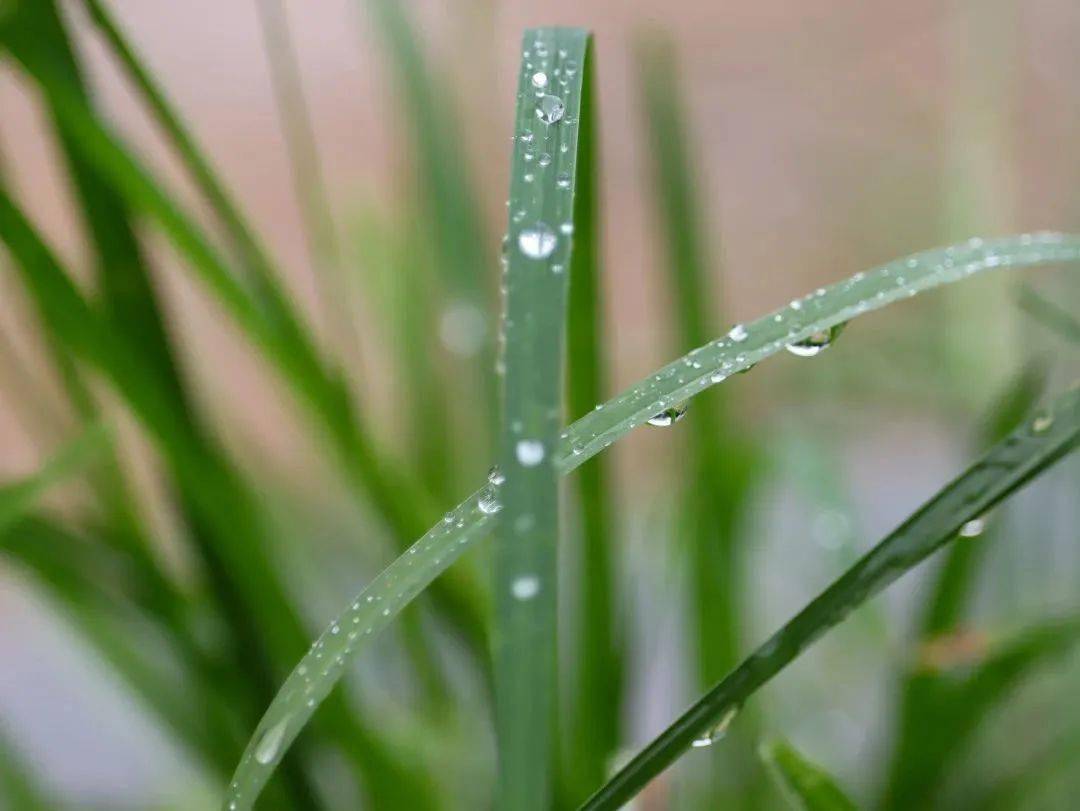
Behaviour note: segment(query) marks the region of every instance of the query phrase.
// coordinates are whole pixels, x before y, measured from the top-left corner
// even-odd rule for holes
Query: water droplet
[[[572,222],[567,221],[561,224],[559,231],[565,235],[571,235],[574,231],[574,227]]]
[[[527,144],[532,142],[534,139],[534,134],[530,131],[524,131],[519,137],[520,141]]]
[[[728,333],[728,337],[733,341],[737,343],[744,341],[748,335],[747,331],[744,325],[740,324],[735,324]]]
[[[550,154],[544,153],[539,156],[538,163],[541,167],[546,167],[550,165],[552,160]]]
[[[556,179],[556,184],[559,189],[569,189],[571,184],[570,175],[566,172],[560,172]]]
[[[275,761],[279,755],[289,720],[287,716],[265,731],[259,740],[254,753],[255,760],[260,764],[267,765]]]
[[[537,465],[544,459],[545,451],[543,444],[539,441],[535,440],[521,440],[516,443],[515,450],[516,458],[520,464],[526,467],[532,467]]]
[[[505,476],[497,465],[490,468],[488,474],[487,479],[490,484],[495,487],[501,486],[506,480]]]
[[[1032,422],[1032,431],[1037,434],[1044,433],[1052,427],[1054,420],[1053,415],[1048,412],[1042,412],[1036,416]]]
[[[648,419],[648,424],[657,427],[669,427],[682,418],[686,412],[687,404],[682,404],[671,407],[665,409]]]
[[[846,326],[846,322],[812,333],[805,339],[785,346],[788,352],[800,357],[813,357],[829,348]]]
[[[533,598],[539,593],[540,587],[540,581],[536,576],[532,575],[517,577],[511,584],[511,593],[514,598],[520,600],[528,600]]]
[[[548,84],[548,79],[547,74],[541,71],[533,74],[531,78],[531,83],[534,88],[541,89],[545,88]]]
[[[739,708],[737,705],[729,708],[721,717],[718,723],[710,729],[702,736],[694,740],[691,745],[695,748],[702,748],[710,746],[724,737],[731,723],[738,713]]]
[[[536,107],[536,117],[545,124],[551,125],[560,121],[563,117],[565,113],[565,105],[562,99],[556,96],[550,95],[544,95],[539,100]]]
[[[488,515],[492,515],[497,513],[502,509],[502,505],[495,496],[494,494],[484,494],[478,500],[477,506],[481,513]]]
[[[551,255],[557,246],[557,236],[547,224],[539,222],[533,226],[522,230],[518,236],[518,244],[521,251],[527,257],[538,260],[545,259]]]
[[[985,518],[980,516],[974,519],[970,520],[963,524],[958,533],[959,537],[966,538],[974,538],[983,534],[986,526],[986,522]]]

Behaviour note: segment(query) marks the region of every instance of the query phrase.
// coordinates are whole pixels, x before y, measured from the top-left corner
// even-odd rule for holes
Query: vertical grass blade
[[[498,489],[501,512],[493,557],[495,622],[493,636],[498,774],[495,806],[507,809],[541,809],[550,806],[556,696],[557,552],[559,533],[559,501],[554,453],[562,426],[567,277],[573,244],[573,210],[585,60],[590,39],[582,29],[542,29],[525,32],[516,106],[506,261],[503,367],[504,375],[499,467],[505,480]]]
[[[617,809],[636,795],[649,781],[678,758],[723,717],[737,710],[761,687],[828,630],[841,622],[848,614],[941,547],[955,539],[961,527],[989,509],[1074,450],[1080,442],[1080,388],[1061,396],[1044,415],[1026,424],[996,445],[977,463],[942,490],[831,585],[688,710],[591,797],[582,810]]]
[[[761,745],[759,752],[762,759],[769,767],[777,784],[795,811],[856,811],[857,807],[846,795],[831,776],[805,758],[786,741],[776,740]]]
[[[784,323],[788,307],[745,325],[746,336],[737,341],[727,337],[692,350],[571,424],[560,435],[553,460],[559,475],[567,475],[672,402],[683,402],[708,387],[782,350],[787,340],[795,341],[918,293],[965,279],[977,271],[1003,266],[1020,268],[1080,260],[1080,237],[1055,234],[1015,236],[973,246],[970,242],[915,254],[861,273],[803,299],[814,303],[797,326]],[[282,686],[263,718],[234,777],[237,808],[249,808],[276,763],[260,763],[252,756],[261,738],[285,718],[281,751],[295,738],[342,675],[346,661],[363,648],[362,643],[387,624],[471,545],[488,534],[494,523],[493,507],[497,502],[496,488],[490,483],[452,511],[369,584],[330,625]],[[351,639],[341,630],[358,624],[361,634]],[[911,278],[898,285],[895,276],[902,268]]]
[[[577,601],[574,656],[569,668],[572,683],[564,713],[563,781],[560,787],[568,804],[585,796],[603,777],[619,743],[624,680],[624,641],[617,613],[615,566],[615,514],[608,461],[598,456],[580,469],[574,481],[582,526],[576,547]],[[569,309],[567,331],[567,399],[570,416],[582,416],[603,400],[606,390],[601,270],[599,252],[600,239],[597,188],[599,178],[597,116],[595,109],[595,60],[589,57],[583,65],[582,94],[574,191],[573,250],[569,266]]]
[[[698,681],[703,688],[719,679],[736,662],[739,626],[739,582],[738,523],[755,466],[745,443],[728,426],[726,392],[717,389],[695,403],[694,409],[680,425],[687,434],[685,476],[686,503],[681,511],[689,537],[690,557],[691,609],[695,627],[694,650],[697,656]],[[719,332],[717,315],[720,301],[714,290],[716,276],[707,243],[695,166],[701,162],[693,160],[671,44],[654,36],[640,42],[638,56],[644,118],[652,163],[656,221],[660,223],[666,254],[665,272],[673,295],[672,323],[683,348],[702,345]]]

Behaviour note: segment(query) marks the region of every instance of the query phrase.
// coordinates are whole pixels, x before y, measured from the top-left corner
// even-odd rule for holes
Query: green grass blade
[[[14,482],[0,483],[0,533],[20,519],[35,506],[41,495],[57,483],[82,471],[85,467],[104,453],[109,443],[109,435],[104,426],[99,425],[91,427],[74,439],[64,444],[46,463],[38,472]]]
[[[797,811],[856,811],[857,807],[846,795],[832,777],[819,767],[806,759],[786,741],[778,740],[762,744],[759,749],[760,757],[768,766],[777,784],[793,809]]]
[[[428,67],[406,15],[407,6],[393,0],[365,0],[379,34],[379,39],[391,61],[400,99],[408,112],[410,133],[422,174],[423,200],[428,210],[427,220],[434,230],[432,239],[444,277],[453,293],[463,301],[484,311],[486,269],[489,265],[484,232],[479,215],[480,208],[465,169],[464,154],[455,113],[448,90]]]
[[[1040,294],[1031,285],[1025,285],[1020,288],[1018,299],[1019,307],[1038,323],[1073,344],[1080,344],[1080,319],[1057,303],[1048,299]]]
[[[261,258],[255,260],[254,292],[242,284],[216,249],[172,197],[121,143],[113,136],[78,94],[58,75],[54,66],[25,44],[33,33],[0,23],[0,39],[13,53],[46,91],[53,113],[72,144],[134,209],[150,215],[224,307],[289,382],[299,401],[306,405],[333,442],[332,447],[350,482],[367,494],[402,546],[423,531],[426,517],[435,513],[429,498],[380,453],[363,423],[356,419],[356,407],[342,378],[324,365],[315,346]],[[485,645],[480,610],[461,577],[439,584],[434,591],[445,612],[479,656]]]
[[[575,643],[571,682],[565,725],[562,791],[570,801],[585,796],[603,777],[620,740],[625,658],[622,629],[616,617],[617,603],[615,576],[615,515],[608,460],[597,456],[578,472],[575,483],[581,526],[576,548],[578,581]],[[607,390],[599,250],[599,215],[597,209],[598,157],[594,58],[584,63],[574,199],[574,245],[569,267],[569,306],[567,330],[567,401],[570,414],[575,417],[585,414],[603,399]]]
[[[33,772],[28,762],[16,749],[10,740],[10,735],[0,727],[0,795],[5,801],[4,807],[16,811],[56,811],[61,807],[54,798],[50,797]]]
[[[344,673],[347,662],[374,636],[393,621],[399,612],[455,561],[471,544],[490,533],[495,517],[480,508],[480,504],[490,505],[496,498],[494,487],[490,485],[476,493],[441,521],[373,580],[319,637],[282,686],[254,733],[236,770],[225,805],[230,810],[250,808],[284,753]],[[261,746],[269,739],[277,742],[272,752]]]
[[[923,608],[919,625],[923,640],[950,631],[962,621],[982,562],[997,532],[991,524],[979,538],[970,543],[956,544],[948,550],[929,599]],[[985,446],[997,441],[1012,431],[1031,413],[1044,390],[1046,371],[1038,365],[1033,365],[1018,373],[990,410],[980,429],[980,444]]]
[[[507,809],[547,808],[551,799],[551,761],[556,700],[557,551],[559,540],[559,498],[553,455],[562,423],[564,337],[567,291],[567,268],[572,256],[572,226],[577,149],[588,34],[580,29],[541,28],[525,31],[514,128],[516,138],[511,171],[506,282],[503,406],[499,466],[505,478],[498,495],[503,515],[497,526],[494,556],[494,611],[493,651],[499,774],[495,805]]]
[[[296,195],[306,231],[312,269],[315,275],[322,314],[327,323],[342,326],[342,303],[338,298],[337,274],[341,271],[341,258],[328,194],[297,58],[289,29],[286,10],[281,0],[259,0],[256,5],[279,114],[287,144]]]
[[[966,278],[976,271],[1000,266],[1027,267],[1080,260],[1080,237],[1045,234],[1006,238],[976,246],[969,243],[914,254],[824,289],[805,300],[815,302],[809,318],[789,334],[781,322],[787,311],[779,311],[745,326],[747,337],[737,341],[725,338],[692,351],[571,424],[563,433],[553,456],[557,470],[564,476],[672,402],[681,402],[707,387],[782,350],[787,340],[800,340],[818,331],[909,297],[911,289],[917,293]],[[401,598],[386,604],[385,625],[409,601],[442,572],[472,543],[485,536],[494,521],[477,507],[479,499],[495,496],[490,486],[474,494],[425,535],[408,552],[394,562],[359,595],[353,606],[392,591],[394,581],[412,572]],[[243,795],[268,780],[270,768],[251,757],[259,739],[285,718],[283,747],[296,737],[322,696],[327,695],[340,677],[345,660],[360,648],[339,639],[330,649],[334,655],[314,657],[315,649],[297,665],[263,718],[236,774]],[[355,609],[347,608],[319,638],[323,645],[354,623],[365,628],[366,613],[355,623]],[[914,280],[912,288],[897,284],[893,275],[902,268]],[[325,659],[335,665],[324,672],[310,666]],[[423,565],[409,559],[422,549],[426,554]],[[799,313],[807,307],[801,301]],[[301,699],[300,686],[307,698]]]
[[[1080,388],[1061,396],[1045,416],[1026,424],[990,450],[987,455],[942,490],[845,573],[671,725],[581,807],[590,811],[618,808],[637,794],[649,781],[677,759],[724,716],[736,711],[761,687],[828,630],[841,622],[847,615],[942,546],[955,539],[963,524],[979,516],[1080,445]]]
[[[933,731],[922,735],[910,734],[901,738],[900,749],[896,755],[882,807],[888,809],[929,807],[951,766],[965,751],[974,733],[986,717],[1006,699],[1012,690],[1038,667],[1063,656],[1080,641],[1080,619],[1048,622],[1023,631],[994,647],[969,675],[948,674],[948,664],[924,663],[930,669],[914,675],[906,685],[906,705],[914,720],[932,719]],[[959,661],[957,667],[969,666],[969,662]]]
[[[718,390],[700,399],[684,423],[687,497],[682,516],[689,534],[691,599],[699,681],[702,687],[713,683],[734,665],[739,647],[739,560],[738,535],[741,511],[758,465],[745,441],[740,443],[727,418],[726,392]],[[643,118],[649,133],[649,153],[652,158],[657,220],[661,225],[666,254],[665,270],[673,296],[673,324],[682,347],[701,346],[717,333],[718,299],[712,289],[713,265],[708,247],[697,180],[699,162],[693,157],[677,79],[675,57],[669,42],[653,37],[640,42],[637,57],[642,93]],[[718,492],[715,486],[718,481],[725,484]]]

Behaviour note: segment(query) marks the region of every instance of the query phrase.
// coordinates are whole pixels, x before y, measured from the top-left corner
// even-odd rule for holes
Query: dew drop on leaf
[[[536,108],[536,117],[545,124],[551,125],[560,121],[563,117],[565,113],[565,105],[562,99],[553,95],[544,95],[538,100]]]
[[[528,258],[540,260],[549,257],[554,251],[558,241],[555,232],[544,222],[539,222],[534,225],[524,229],[518,234],[518,244],[521,251]]]
[[[747,331],[744,325],[740,324],[735,324],[728,333],[728,337],[733,341],[737,343],[745,341],[748,335]]]
[[[545,455],[545,450],[543,445],[540,441],[534,440],[521,440],[516,443],[515,450],[516,458],[520,464],[526,467],[533,467],[539,464],[543,459]]]
[[[718,723],[711,728],[703,735],[692,742],[693,748],[702,748],[710,746],[724,737],[730,725],[738,713],[739,709],[737,705],[729,708],[721,717]]]
[[[261,764],[267,765],[275,761],[279,755],[287,727],[288,718],[283,718],[263,733],[256,747],[254,754],[255,760]]]
[[[799,357],[814,357],[829,348],[845,327],[845,322],[825,329],[814,332],[804,339],[786,346],[787,351]]]
[[[683,404],[664,409],[647,420],[648,424],[657,427],[669,427],[681,419],[685,415],[687,406]]]
[[[986,520],[982,516],[965,522],[960,529],[958,535],[963,538],[975,538],[979,536],[984,532],[986,525]]]
[[[477,506],[481,513],[488,515],[492,515],[497,513],[502,509],[502,505],[495,496],[494,494],[484,494],[479,498]]]
[[[540,71],[533,74],[531,78],[531,83],[534,88],[541,89],[545,88],[548,84],[548,78],[545,72]]]

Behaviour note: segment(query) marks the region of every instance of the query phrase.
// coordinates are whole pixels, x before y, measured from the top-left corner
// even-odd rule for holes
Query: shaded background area
[[[675,67],[706,254],[709,318],[720,332],[833,281],[907,253],[965,238],[1041,230],[1079,231],[1080,7],[1068,2],[790,2],[547,3],[423,2],[404,4],[438,96],[437,111],[462,138],[449,153],[466,183],[459,205],[474,207],[482,230],[478,267],[447,269],[463,255],[431,221],[431,170],[423,164],[423,128],[378,15],[356,0],[284,3],[320,165],[293,169],[259,13],[276,2],[113,2],[107,5],[184,117],[283,271],[282,280],[325,354],[342,364],[377,445],[448,509],[480,482],[491,461],[489,349],[496,329],[499,239],[505,228],[514,90],[524,27],[554,23],[590,27],[596,38],[607,398],[691,347],[671,268],[642,71],[651,43],[668,42]],[[1073,314],[1080,300],[1075,272],[1054,270],[986,277],[858,321],[820,358],[779,357],[725,384],[723,437],[752,447],[754,475],[734,516],[735,628],[744,655],[957,472],[989,441],[981,426],[1024,367],[1042,369],[1046,391],[1064,389],[1080,372],[1077,346],[1034,300],[1038,296]],[[369,499],[357,498],[278,374],[153,228],[141,226],[166,324],[193,405],[255,493],[273,562],[312,635],[387,561],[395,543]],[[0,557],[0,728],[42,783],[74,807],[203,808],[215,806],[221,781],[131,692],[19,561]],[[879,795],[894,744],[901,678],[928,650],[913,628],[933,586],[931,563],[862,610],[784,673],[736,723],[733,739],[689,756],[641,801],[641,808],[710,807],[733,796],[745,807],[781,807],[748,760],[758,737],[781,733],[833,772],[864,802]],[[723,484],[693,478],[694,405],[675,428],[637,431],[611,451],[615,513],[609,535],[627,653],[620,757],[649,741],[700,691],[692,602],[694,530],[687,527],[685,497]],[[992,517],[970,611],[933,651],[945,650],[943,670],[971,668],[1013,630],[1077,611],[1080,468],[1074,458]],[[351,688],[396,748],[428,769],[462,809],[484,803],[493,753],[482,678],[434,610],[422,619],[457,710],[420,711],[423,679],[412,674],[408,640],[389,634],[361,656]],[[1014,770],[1037,776],[1017,807],[1064,808],[1080,777],[1050,767],[1080,742],[1080,717],[1067,689],[1078,664],[1066,655],[1027,679],[1012,703],[989,714],[936,797],[942,807],[977,807]],[[32,474],[77,424],[49,357],[49,340],[19,279],[0,258],[0,481]],[[0,165],[14,193],[84,287],[94,289],[94,263],[37,85],[9,59],[0,64]],[[195,596],[201,581],[168,467],[115,391],[91,374],[89,384],[116,436],[121,460],[164,572]],[[210,229],[211,215],[76,2],[61,2],[104,116]],[[82,481],[57,487],[44,502],[48,514],[85,529],[100,517],[92,488]],[[313,241],[296,188],[322,176],[333,226]],[[319,786],[345,808],[341,762],[312,756]],[[568,553],[568,582],[588,585]],[[483,581],[483,553],[468,562]],[[154,635],[132,623],[129,640]]]

